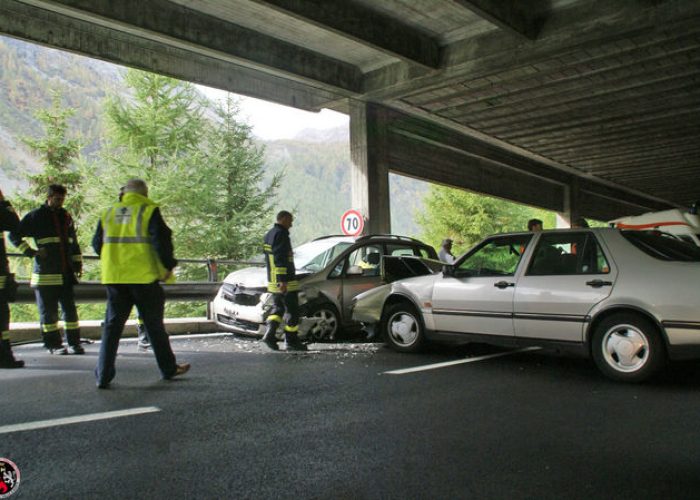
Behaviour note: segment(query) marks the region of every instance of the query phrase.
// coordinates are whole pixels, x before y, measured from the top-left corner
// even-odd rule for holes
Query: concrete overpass
[[[334,109],[350,113],[353,172],[353,204],[367,213],[371,232],[390,230],[388,175],[389,171],[468,189],[557,211],[568,217],[583,216],[600,219],[690,204],[700,199],[700,85],[700,1],[685,0],[228,0],[0,0],[0,32],[11,36],[307,110]]]

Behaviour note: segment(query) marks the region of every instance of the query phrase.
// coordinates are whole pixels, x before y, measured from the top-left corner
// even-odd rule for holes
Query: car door
[[[617,273],[592,231],[541,233],[527,267],[517,283],[514,300],[514,320],[516,337],[574,342],[582,342],[584,327],[589,319],[588,314],[594,305],[606,298],[611,292]]]
[[[478,247],[456,262],[451,272],[435,281],[432,304],[435,324],[437,331],[506,336],[514,336],[513,317],[513,301],[515,286],[515,274],[522,257],[523,252],[532,236],[531,234],[497,236],[484,241]]]

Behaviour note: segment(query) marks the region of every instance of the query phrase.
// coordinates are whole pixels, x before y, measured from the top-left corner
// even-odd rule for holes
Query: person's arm
[[[30,245],[25,241],[24,237],[31,236],[31,228],[33,224],[33,212],[30,212],[21,219],[18,224],[15,231],[10,230],[9,238],[14,246],[27,257],[34,257],[37,253],[37,251],[30,247]]]
[[[69,220],[68,227],[68,234],[69,240],[72,240],[70,248],[72,267],[73,271],[78,275],[82,275],[83,259],[74,224],[70,215],[66,212],[66,216]]]
[[[98,222],[95,232],[93,236],[91,245],[97,255],[100,256],[103,243],[103,230],[101,222],[101,218]]]
[[[170,274],[178,263],[174,256],[174,247],[172,241],[172,232],[163,219],[161,215],[160,210],[156,208],[149,222],[148,232],[153,246],[163,265]]]
[[[0,189],[0,230],[5,231],[17,231],[19,224],[19,219],[10,202],[4,198],[5,197]]]
[[[271,253],[272,252],[276,276],[276,282],[279,283],[279,288],[282,293],[287,292],[288,272],[288,267],[289,253],[291,245],[288,238],[282,232],[278,232],[273,240]]]

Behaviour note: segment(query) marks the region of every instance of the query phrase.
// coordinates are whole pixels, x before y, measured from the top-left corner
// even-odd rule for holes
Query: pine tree
[[[201,199],[198,207],[201,219],[209,220],[208,229],[192,230],[189,235],[191,248],[198,248],[198,254],[210,257],[241,260],[260,252],[261,238],[272,219],[271,214],[276,192],[283,174],[275,174],[267,184],[261,185],[264,167],[263,160],[264,151],[254,144],[250,126],[239,121],[237,104],[229,93],[224,102],[220,103],[215,110],[218,119],[208,128],[206,139],[206,156],[200,178],[199,190]],[[199,234],[206,231],[210,234]]]
[[[52,93],[52,104],[50,108],[37,110],[36,117],[44,126],[44,136],[39,138],[25,137],[21,139],[41,161],[43,169],[40,173],[26,175],[29,185],[27,191],[16,197],[14,203],[19,211],[24,212],[34,208],[44,202],[46,198],[47,187],[51,184],[60,184],[65,186],[68,192],[65,207],[75,220],[79,220],[83,204],[83,195],[81,190],[82,178],[80,171],[73,166],[79,158],[81,146],[81,138],[68,139],[69,120],[75,113],[75,109],[62,107],[62,94],[55,89]]]

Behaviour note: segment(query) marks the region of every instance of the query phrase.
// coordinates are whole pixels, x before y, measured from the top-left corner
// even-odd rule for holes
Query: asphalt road
[[[700,490],[700,362],[676,365],[648,385],[627,385],[606,381],[588,361],[535,352],[506,353],[489,347],[438,348],[421,355],[401,355],[374,344],[325,344],[309,354],[264,352],[255,341],[231,337],[173,338],[177,360],[192,362],[193,368],[183,379],[161,381],[152,355],[137,353],[134,342],[121,345],[116,378],[110,391],[96,390],[92,373],[99,345],[89,345],[85,356],[52,357],[36,346],[17,347],[14,352],[28,363],[24,370],[0,370],[0,456],[14,461],[21,470],[21,483],[14,498],[41,499],[205,498],[436,499],[458,498],[531,499],[560,498],[699,498]],[[473,362],[402,374],[385,372],[468,358]],[[7,426],[47,421],[45,428],[19,430]],[[101,419],[57,425],[65,417]],[[135,412],[124,417],[106,413],[125,410]]]

